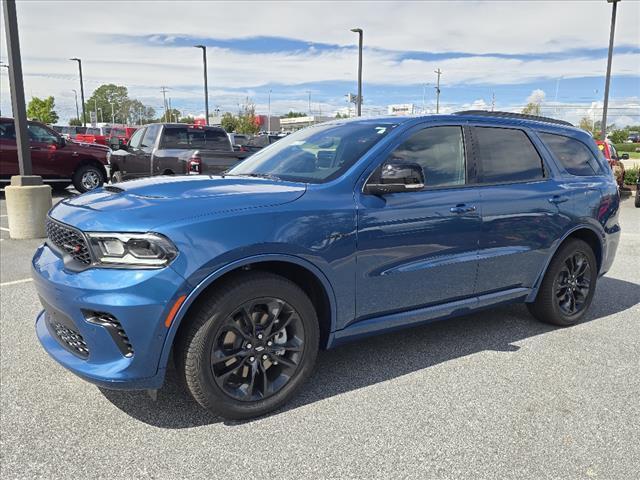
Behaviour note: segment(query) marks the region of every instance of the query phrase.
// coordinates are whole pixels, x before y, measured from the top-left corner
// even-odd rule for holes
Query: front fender
[[[239,259],[233,262],[227,263],[225,266],[213,271],[195,286],[181,305],[172,323],[166,336],[158,366],[158,372],[163,371],[166,367],[173,345],[178,330],[184,318],[190,307],[203,291],[214,282],[225,274],[229,272],[250,264],[272,261],[281,261],[295,264],[307,269],[315,275],[324,287],[330,302],[331,322],[330,331],[330,335],[327,346],[332,343],[333,333],[336,329],[335,325],[337,315],[335,294],[331,285],[325,274],[316,266],[310,262],[304,259],[293,255],[281,254],[260,254]]]

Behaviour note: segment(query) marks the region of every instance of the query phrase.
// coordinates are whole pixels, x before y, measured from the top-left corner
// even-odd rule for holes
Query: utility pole
[[[94,98],[94,110],[96,121],[97,123],[98,121],[98,115],[97,100],[98,99]]]
[[[75,57],[70,59],[72,61],[76,61],[78,64],[79,72],[81,99],[83,115],[82,122],[83,120],[83,126],[87,127],[86,126],[86,120],[85,103],[84,92],[83,81],[82,66],[81,59]]]
[[[601,140],[606,141],[606,128],[608,108],[609,93],[611,72],[612,58],[614,39],[617,8],[617,4],[619,0],[607,0],[607,2],[613,4],[612,9],[610,35],[607,66],[605,86],[603,110],[602,122],[601,127],[602,131],[601,136]]]
[[[167,88],[163,86],[160,91],[163,95],[163,101],[164,113],[163,118],[166,123],[167,119],[166,121],[167,116],[167,108],[166,93],[168,90]]]
[[[363,30],[360,28],[354,28],[350,30],[359,35],[359,46],[358,69],[358,79],[357,116],[359,117],[361,116],[362,94],[362,63],[363,41]]]
[[[491,111],[493,112],[495,108],[495,92],[492,92],[492,102]]]
[[[440,77],[442,73],[442,72],[439,68],[433,72],[437,74],[437,84],[435,88],[436,90],[436,113],[439,113],[439,107],[440,91],[441,93],[440,86]]]
[[[207,63],[206,46],[202,45],[196,45],[195,48],[201,48],[203,55],[204,79],[204,85],[205,107],[205,124],[209,126],[209,115],[208,94],[208,90],[207,67]]]
[[[141,127],[142,123],[142,107],[139,107],[139,124]]]
[[[169,97],[168,102],[169,120],[169,122],[173,122],[173,113],[171,103],[171,97]]]
[[[75,89],[71,90],[74,92],[75,98],[75,103],[77,119],[80,120],[79,110],[78,103],[77,91]]]

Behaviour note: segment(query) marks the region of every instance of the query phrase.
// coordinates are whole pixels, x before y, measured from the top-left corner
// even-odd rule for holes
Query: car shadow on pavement
[[[531,317],[524,305],[508,305],[465,316],[368,338],[319,353],[316,371],[294,399],[270,415],[276,415],[330,397],[392,379],[451,360],[483,351],[515,352],[519,350],[516,342],[558,329],[554,326],[538,322]],[[195,427],[224,421],[205,411],[189,396],[177,380],[176,372],[170,367],[163,389],[159,390],[155,401],[144,392],[113,391],[101,389],[105,397],[119,409],[138,420],[157,427],[174,429]],[[599,280],[596,295],[589,314],[582,323],[592,322],[628,309],[640,302],[640,285],[612,278],[603,277]],[[228,426],[246,422],[225,422]]]

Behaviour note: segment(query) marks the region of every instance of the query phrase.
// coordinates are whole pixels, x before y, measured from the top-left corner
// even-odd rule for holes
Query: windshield
[[[327,124],[308,127],[278,141],[258,152],[227,172],[228,175],[241,175],[272,176],[287,180],[311,183],[322,183],[337,178],[393,129],[397,124],[382,122],[360,122],[341,124]]]

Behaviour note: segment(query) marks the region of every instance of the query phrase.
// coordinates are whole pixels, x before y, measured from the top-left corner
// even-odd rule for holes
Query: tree
[[[337,112],[335,116],[336,119],[344,119],[349,118],[349,115],[340,113],[341,112]]]
[[[177,122],[181,115],[178,109],[170,109],[163,113],[162,120],[164,122]]]
[[[178,122],[181,123],[190,124],[194,124],[195,122],[195,117],[192,115],[189,115],[179,118]]]
[[[235,132],[238,126],[238,119],[232,113],[227,112],[222,115],[221,121],[221,125],[224,130],[228,132]]]
[[[55,101],[53,95],[45,99],[41,99],[33,96],[27,107],[27,117],[32,120],[36,120],[46,124],[55,124],[58,120],[58,116],[54,109],[55,105]]]
[[[585,116],[580,120],[579,124],[579,128],[580,128],[592,134],[592,136],[594,135],[593,128],[593,122],[590,118]]]
[[[285,116],[285,118],[293,118],[306,117],[307,115],[306,113],[291,111],[289,111]]]
[[[124,86],[118,86],[114,84],[103,84],[97,88],[86,102],[85,107],[87,117],[85,121],[90,122],[90,112],[95,111],[100,119],[100,115],[97,111],[102,110],[102,118],[107,120],[107,122],[120,123],[128,123],[131,106],[127,88]]]
[[[618,130],[613,130],[609,137],[612,142],[617,144],[618,143],[624,143],[627,139],[629,135],[629,131],[626,129],[616,129]]]
[[[82,121],[78,118],[71,118],[69,121],[69,125],[72,126],[82,126]]]
[[[255,114],[255,105],[252,103],[247,101],[243,109],[238,117],[238,124],[236,128],[237,133],[250,134],[257,134],[260,130],[260,123],[258,119]]]
[[[541,106],[539,103],[529,102],[522,110],[522,114],[532,115],[536,115],[539,116],[541,112]]]

